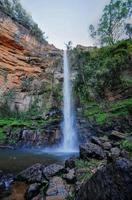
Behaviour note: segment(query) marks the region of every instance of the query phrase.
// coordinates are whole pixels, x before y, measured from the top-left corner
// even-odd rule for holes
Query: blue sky
[[[93,42],[89,36],[88,32],[88,28],[91,23],[96,24],[98,20],[102,13],[102,11],[105,5],[109,3],[110,0],[21,0],[21,4],[22,3],[24,8],[31,14],[35,22],[37,22],[40,28],[45,32],[48,37],[48,41],[53,44],[57,47],[59,48],[63,48],[65,43],[69,42],[67,41],[72,41],[74,46],[78,44],[82,44],[83,45],[88,46],[93,44]]]

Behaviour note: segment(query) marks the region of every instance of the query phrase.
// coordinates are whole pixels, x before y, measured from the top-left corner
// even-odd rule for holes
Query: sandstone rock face
[[[98,170],[95,174],[90,180],[83,184],[81,188],[80,189],[79,193],[77,196],[76,200],[109,200],[118,200],[116,199],[125,200],[131,200],[132,198],[132,194],[131,190],[132,186],[132,162],[124,158],[120,158],[114,162]]]
[[[61,55],[61,51],[57,49],[52,45],[49,45],[47,41],[43,44],[39,43],[34,37],[30,35],[29,31],[25,28],[0,11],[0,87],[0,97],[2,97],[4,93],[11,93],[13,98],[8,99],[8,103],[11,110],[20,111],[24,111],[28,110],[30,105],[35,101],[37,96],[40,107],[44,105],[44,96],[47,91],[48,93],[47,98],[52,101],[52,89],[53,85],[58,84],[62,77],[61,69],[60,65]]]

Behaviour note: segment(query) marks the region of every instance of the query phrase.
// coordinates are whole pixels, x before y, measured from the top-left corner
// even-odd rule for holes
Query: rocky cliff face
[[[1,104],[6,103],[11,111],[26,111],[34,104],[40,108],[42,107],[46,109],[47,106],[51,106],[58,103],[55,97],[57,91],[60,86],[60,82],[62,78],[61,60],[62,56],[61,51],[57,49],[52,45],[49,45],[47,41],[43,44],[39,43],[33,36],[31,36],[29,31],[25,28],[0,11],[0,100]]]

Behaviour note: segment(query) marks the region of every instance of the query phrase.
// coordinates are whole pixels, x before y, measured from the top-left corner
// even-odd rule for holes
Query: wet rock
[[[6,186],[6,189],[10,188],[10,187],[14,180],[14,176],[12,174],[8,174],[3,176],[3,180]]]
[[[129,153],[125,150],[123,149],[120,154],[120,156],[128,159],[129,157]]]
[[[80,142],[81,143],[85,143],[90,140],[91,137],[96,134],[96,132],[93,127],[92,124],[90,124],[88,120],[80,118],[79,116],[77,119],[76,127],[78,131],[78,138]]]
[[[52,164],[48,166],[43,169],[43,173],[48,180],[49,178],[58,174],[64,172],[64,166],[56,164]]]
[[[56,108],[52,108],[52,110],[51,108],[47,114],[46,112],[45,119],[47,119],[51,117],[57,117],[55,118],[63,116],[62,115],[62,111],[60,109]]]
[[[112,132],[109,136],[110,139],[112,140],[119,141],[125,138],[125,134],[122,133],[118,131],[112,131]]]
[[[6,188],[6,186],[4,182],[2,181],[0,181],[0,192],[2,193]]]
[[[119,200],[117,199],[124,200],[131,200],[132,198],[132,194],[131,190],[132,186],[132,161],[128,160],[124,158],[121,158],[101,168],[96,172],[92,178],[82,185],[76,198],[76,200]]]
[[[101,142],[102,143],[109,142],[109,138],[105,135],[101,137],[99,137],[99,138]]]
[[[16,180],[22,181],[26,181],[30,183],[34,183],[39,182],[37,183],[41,182],[40,183],[44,181],[45,181],[45,179],[42,170],[43,172],[43,168],[44,166],[38,163],[39,164],[36,164],[19,173],[16,178]]]
[[[1,170],[0,172],[0,198],[5,195],[9,193],[10,193],[11,186],[14,180],[14,176],[11,174],[7,174],[5,175]]]
[[[13,146],[7,145],[0,145],[0,149],[9,149],[14,150],[15,148]]]
[[[119,157],[121,152],[121,150],[117,147],[115,147],[111,149],[111,154],[112,158],[116,158],[115,159]]]
[[[99,146],[90,142],[87,143],[82,145],[80,145],[80,158],[85,160],[86,158],[86,160],[90,158],[103,159],[104,159],[106,155],[105,154],[102,148]]]
[[[102,145],[103,149],[106,150],[110,150],[112,148],[112,144],[109,142],[104,142]]]
[[[75,168],[75,164],[76,158],[74,157],[72,157],[68,159],[65,161],[65,168],[71,168],[69,169]]]
[[[91,142],[100,146],[101,146],[102,142],[101,141],[98,137],[94,136],[91,138]]]
[[[30,200],[34,197],[39,194],[40,186],[40,184],[36,183],[32,184],[28,187],[28,188],[26,192],[25,197],[26,200]]]
[[[46,200],[62,200],[66,198],[69,192],[69,188],[67,184],[65,182],[61,177],[54,177],[50,179],[49,184],[48,191],[47,189],[46,196]]]
[[[72,170],[68,170],[70,171],[62,177],[68,182],[66,183],[73,183],[71,184],[75,183],[76,180],[75,171],[74,169],[70,169]]]

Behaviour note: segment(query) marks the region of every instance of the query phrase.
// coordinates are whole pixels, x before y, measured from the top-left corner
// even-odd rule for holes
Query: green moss
[[[3,118],[1,119],[0,120],[0,141],[2,141],[6,138],[5,134],[6,132],[4,130],[9,127],[11,127],[12,133],[14,134],[18,131],[20,131],[21,127],[24,127],[29,128],[33,130],[39,129],[40,131],[42,127],[47,125],[57,120],[57,118],[50,118],[46,120],[28,120],[24,119],[10,118]],[[16,141],[13,139],[8,142],[11,144],[15,144]]]
[[[98,166],[100,163],[100,161],[95,159],[91,159],[90,161],[87,161],[79,159],[77,161],[76,159],[75,166],[78,168],[88,168]]]
[[[132,141],[125,139],[127,140],[122,141],[120,145],[121,148],[126,150],[130,152],[132,152]]]
[[[91,120],[93,120],[98,124],[102,124],[106,122],[109,123],[115,118],[120,117],[124,117],[130,115],[132,111],[132,98],[128,98],[128,99],[119,100],[113,103],[109,103],[109,105],[107,105],[107,108],[102,104],[101,103],[99,104],[92,102],[94,103],[88,103],[88,105],[84,110],[84,116]]]
[[[0,128],[0,141],[3,141],[5,138],[5,134],[2,128]]]

